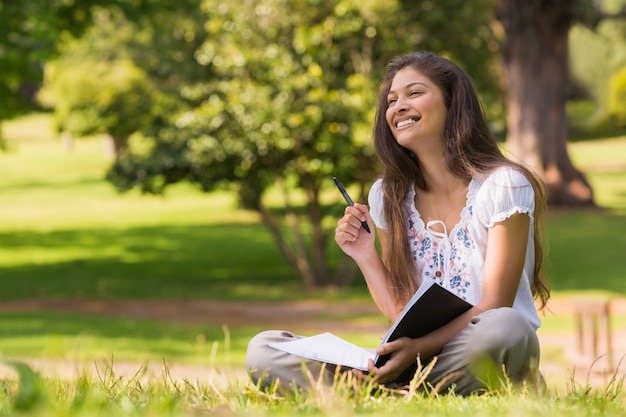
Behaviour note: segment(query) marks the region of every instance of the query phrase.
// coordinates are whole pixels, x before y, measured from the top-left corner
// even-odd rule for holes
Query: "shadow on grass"
[[[0,284],[3,289],[0,293],[0,301],[42,297],[63,298],[202,299],[274,300],[306,298],[311,295],[303,291],[299,277],[278,253],[269,234],[261,224],[229,223],[199,226],[164,225],[123,229],[56,230],[51,232],[23,231],[0,233]],[[624,262],[626,258],[626,216],[584,211],[552,212],[547,225],[550,252],[546,263],[555,291],[575,291],[598,290],[626,295]],[[331,262],[335,262],[341,254],[330,241]],[[365,292],[364,285],[358,280],[353,289]]]
[[[6,258],[0,271],[0,283],[4,289],[0,294],[0,300],[40,297],[151,298],[216,298],[220,299],[258,297],[280,285],[292,290],[301,284],[296,274],[278,253],[263,226],[236,224],[201,226],[166,226],[135,228],[126,230],[100,229],[54,231],[49,233],[26,231],[0,234],[0,243]],[[19,257],[19,262],[11,263],[11,256]]]

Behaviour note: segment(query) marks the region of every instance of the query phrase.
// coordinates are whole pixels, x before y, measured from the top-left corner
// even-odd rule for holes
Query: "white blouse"
[[[416,278],[418,283],[433,280],[472,304],[477,304],[482,298],[483,270],[487,247],[488,229],[496,223],[504,221],[514,213],[528,214],[530,218],[526,256],[523,270],[513,307],[524,315],[536,330],[540,325],[540,320],[535,307],[530,285],[534,270],[534,234],[533,230],[534,192],[529,180],[521,172],[509,167],[500,167],[483,178],[473,178],[469,184],[466,199],[466,204],[461,213],[459,223],[448,233],[443,222],[436,220],[425,224],[414,204],[415,188],[410,189],[403,203],[405,212],[408,216],[407,231],[416,269]],[[387,231],[387,223],[384,218],[383,203],[382,180],[378,179],[373,185],[369,194],[370,215],[378,228]],[[444,229],[443,233],[431,229],[435,223]]]

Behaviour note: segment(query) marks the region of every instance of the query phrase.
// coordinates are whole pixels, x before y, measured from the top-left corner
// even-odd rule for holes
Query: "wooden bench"
[[[574,317],[575,321],[577,340],[577,345],[579,353],[595,361],[600,357],[598,353],[602,342],[605,358],[606,356],[606,371],[609,372],[613,370],[613,352],[611,326],[611,322],[610,301],[605,298],[590,298],[579,298],[573,300]]]

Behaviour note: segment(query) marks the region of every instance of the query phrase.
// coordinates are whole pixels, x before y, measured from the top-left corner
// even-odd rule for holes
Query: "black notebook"
[[[471,308],[471,304],[432,281],[428,281],[421,286],[407,304],[396,321],[387,332],[382,340],[381,345],[401,337],[417,338],[425,335],[445,325]],[[377,356],[373,349],[366,349],[355,345],[330,333],[321,334],[292,341],[268,344],[271,347],[306,358],[366,371],[369,358],[373,359],[377,367],[383,366],[391,355]]]

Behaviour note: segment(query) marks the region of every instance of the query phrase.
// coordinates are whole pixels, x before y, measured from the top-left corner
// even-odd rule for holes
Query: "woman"
[[[537,297],[543,307],[550,295],[543,277],[543,252],[539,225],[545,212],[545,196],[540,182],[525,168],[506,159],[502,154],[488,126],[470,79],[458,66],[443,58],[427,53],[415,53],[397,57],[389,63],[380,89],[374,132],[375,149],[384,169],[382,177],[370,188],[369,207],[359,204],[347,208],[335,231],[335,242],[357,263],[365,278],[370,292],[379,309],[393,321],[422,282],[433,280],[473,304],[473,308],[441,328],[417,339],[401,338],[378,347],[377,354],[391,354],[391,359],[379,369],[370,361],[369,372],[381,383],[407,383],[396,379],[419,358],[424,363],[436,357],[436,361],[426,381],[442,390],[464,395],[488,389],[489,370],[504,370],[511,381],[529,381],[538,378],[539,345],[535,330],[541,325],[534,302]],[[268,381],[278,378],[306,388],[308,380],[302,376],[301,359],[267,347],[268,342],[283,341],[299,337],[287,332],[264,332],[254,338],[249,344],[247,365],[254,380],[266,375]],[[314,376],[322,372],[322,379],[331,380],[333,368],[321,368],[319,364],[309,360],[307,366]],[[362,221],[375,225],[382,252],[380,257],[375,247],[375,236],[363,230]]]

